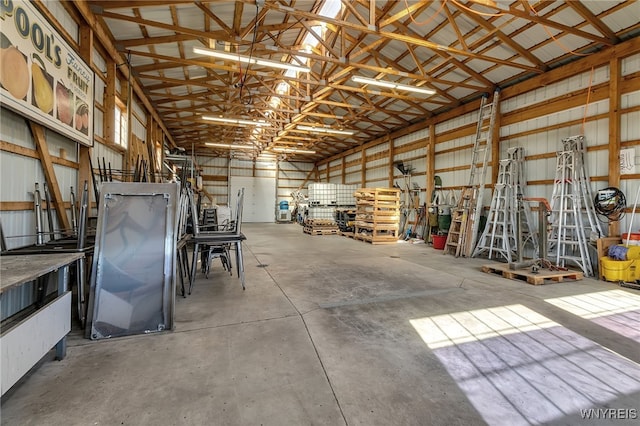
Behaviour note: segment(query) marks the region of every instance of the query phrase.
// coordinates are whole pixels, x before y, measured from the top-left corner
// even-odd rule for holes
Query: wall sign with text
[[[93,146],[93,137],[94,74],[91,69],[55,30],[52,26],[29,1],[13,0],[1,0],[0,5],[0,100],[2,107],[10,108],[30,119],[85,145]]]

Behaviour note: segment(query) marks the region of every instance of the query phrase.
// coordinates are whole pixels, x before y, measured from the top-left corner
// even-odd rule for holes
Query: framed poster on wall
[[[0,101],[2,106],[13,110],[29,119],[87,146],[93,146],[94,72],[67,43],[31,2],[14,0],[2,0],[0,4]]]

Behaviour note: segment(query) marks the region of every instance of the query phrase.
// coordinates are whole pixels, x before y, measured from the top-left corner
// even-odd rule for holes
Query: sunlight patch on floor
[[[520,425],[539,424],[566,417],[572,420],[580,420],[580,410],[608,403],[622,396],[640,391],[640,366],[522,305],[511,305],[499,307],[460,312],[410,320],[419,335],[433,352],[487,423],[494,425]]]

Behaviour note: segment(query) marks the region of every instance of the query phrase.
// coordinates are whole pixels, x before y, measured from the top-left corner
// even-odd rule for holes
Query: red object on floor
[[[440,235],[432,234],[431,236],[434,249],[443,250],[445,247],[447,236],[445,235]]]

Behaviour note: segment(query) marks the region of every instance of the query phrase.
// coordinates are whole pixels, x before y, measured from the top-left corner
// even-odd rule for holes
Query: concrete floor
[[[308,236],[295,224],[244,225],[247,290],[243,292],[237,278],[224,272],[217,260],[208,279],[199,274],[192,296],[176,299],[176,328],[169,332],[94,342],[82,339],[77,329],[71,332],[67,357],[59,362],[46,359],[3,398],[1,412],[2,425],[397,425],[640,424],[640,292],[591,279],[537,286],[480,272],[479,267],[492,261],[477,259],[457,259],[425,245],[403,244],[376,246],[339,236]]]

